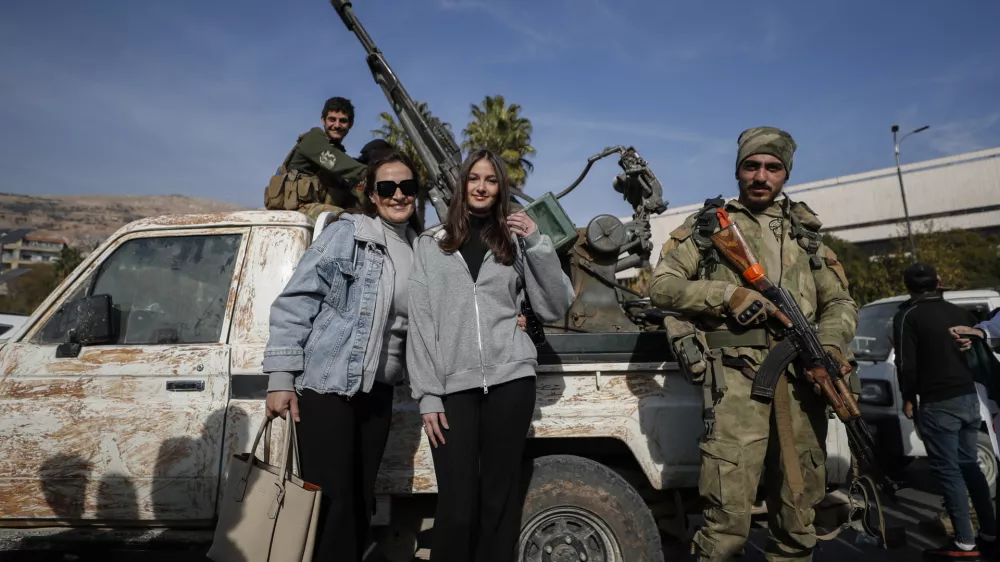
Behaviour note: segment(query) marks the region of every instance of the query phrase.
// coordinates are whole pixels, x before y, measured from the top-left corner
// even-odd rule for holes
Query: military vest
[[[271,178],[265,189],[265,208],[269,210],[297,210],[303,205],[309,203],[322,202],[324,190],[318,176],[302,172],[298,170],[288,170],[289,165],[305,133],[302,133],[276,172]]]

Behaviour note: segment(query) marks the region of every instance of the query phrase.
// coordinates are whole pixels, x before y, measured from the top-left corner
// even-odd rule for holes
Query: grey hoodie
[[[424,232],[414,244],[413,266],[408,287],[409,319],[406,358],[413,398],[420,400],[420,413],[444,412],[441,396],[478,387],[488,393],[488,387],[535,374],[537,351],[531,339],[517,324],[523,292],[520,277],[513,266],[505,266],[494,261],[492,252],[488,251],[475,284],[463,257],[457,252],[449,256],[441,250],[438,243],[444,232],[440,226]],[[541,322],[554,322],[563,318],[572,303],[574,292],[569,278],[564,274],[549,237],[537,231],[525,239],[526,255],[526,285],[533,309]]]

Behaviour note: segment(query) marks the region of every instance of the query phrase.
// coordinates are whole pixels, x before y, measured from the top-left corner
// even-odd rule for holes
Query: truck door
[[[228,332],[248,228],[135,232],[107,245],[69,280],[30,320],[33,324],[3,350],[0,380],[0,523],[19,519],[96,520],[141,523],[166,522],[209,523],[215,508],[229,378]],[[76,340],[87,318],[73,318],[73,304],[81,297],[109,294],[111,303],[111,332],[104,342],[75,349],[65,343]]]

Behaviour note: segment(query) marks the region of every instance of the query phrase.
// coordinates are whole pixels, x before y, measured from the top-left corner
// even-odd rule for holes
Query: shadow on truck
[[[148,496],[141,497],[134,478],[120,470],[106,472],[96,481],[96,494],[88,494],[95,468],[93,456],[86,458],[78,454],[55,454],[41,464],[38,480],[45,502],[52,512],[54,523],[66,529],[24,536],[14,545],[4,545],[18,551],[29,551],[71,548],[75,554],[97,559],[132,548],[140,550],[156,549],[161,546],[176,549],[185,542],[174,537],[138,536],[127,531],[149,523],[164,528],[184,528],[190,526],[177,519],[177,504],[184,501],[184,493],[177,490],[177,461],[197,456],[200,451],[212,450],[222,445],[212,429],[226,423],[226,410],[212,412],[199,437],[173,437],[162,442],[157,449]],[[252,437],[245,412],[235,412],[225,429],[227,450],[234,453],[248,449]],[[203,552],[206,536],[202,535],[192,540],[190,546],[197,555]],[[153,521],[143,521],[139,513],[151,509]],[[92,519],[85,518],[85,514],[92,514]]]

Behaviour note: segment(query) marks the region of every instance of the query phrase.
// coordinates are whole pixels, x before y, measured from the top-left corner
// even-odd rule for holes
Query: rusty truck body
[[[268,310],[317,232],[312,220],[297,212],[252,211],[148,218],[125,225],[94,251],[0,347],[0,527],[79,527],[212,529],[231,456],[247,451],[264,415],[267,378],[260,367],[268,334]],[[551,334],[552,352],[538,356],[537,401],[527,455],[543,468],[532,477],[530,486],[554,489],[544,497],[621,544],[602,547],[625,556],[627,539],[615,536],[615,519],[632,518],[656,529],[651,508],[667,494],[698,487],[701,390],[687,383],[670,357],[662,331],[601,334]],[[391,437],[378,478],[379,524],[391,523],[393,512],[409,499],[436,492],[433,462],[416,406],[405,383],[396,389]],[[843,432],[832,419],[828,448],[831,485],[847,480],[849,453]],[[523,541],[547,541],[542,507],[529,494]],[[630,496],[617,505],[630,513],[600,512],[601,507],[576,507],[573,493]],[[588,487],[560,486],[561,474],[571,477],[575,466],[593,469]],[[79,303],[107,295],[111,315],[83,313]]]

